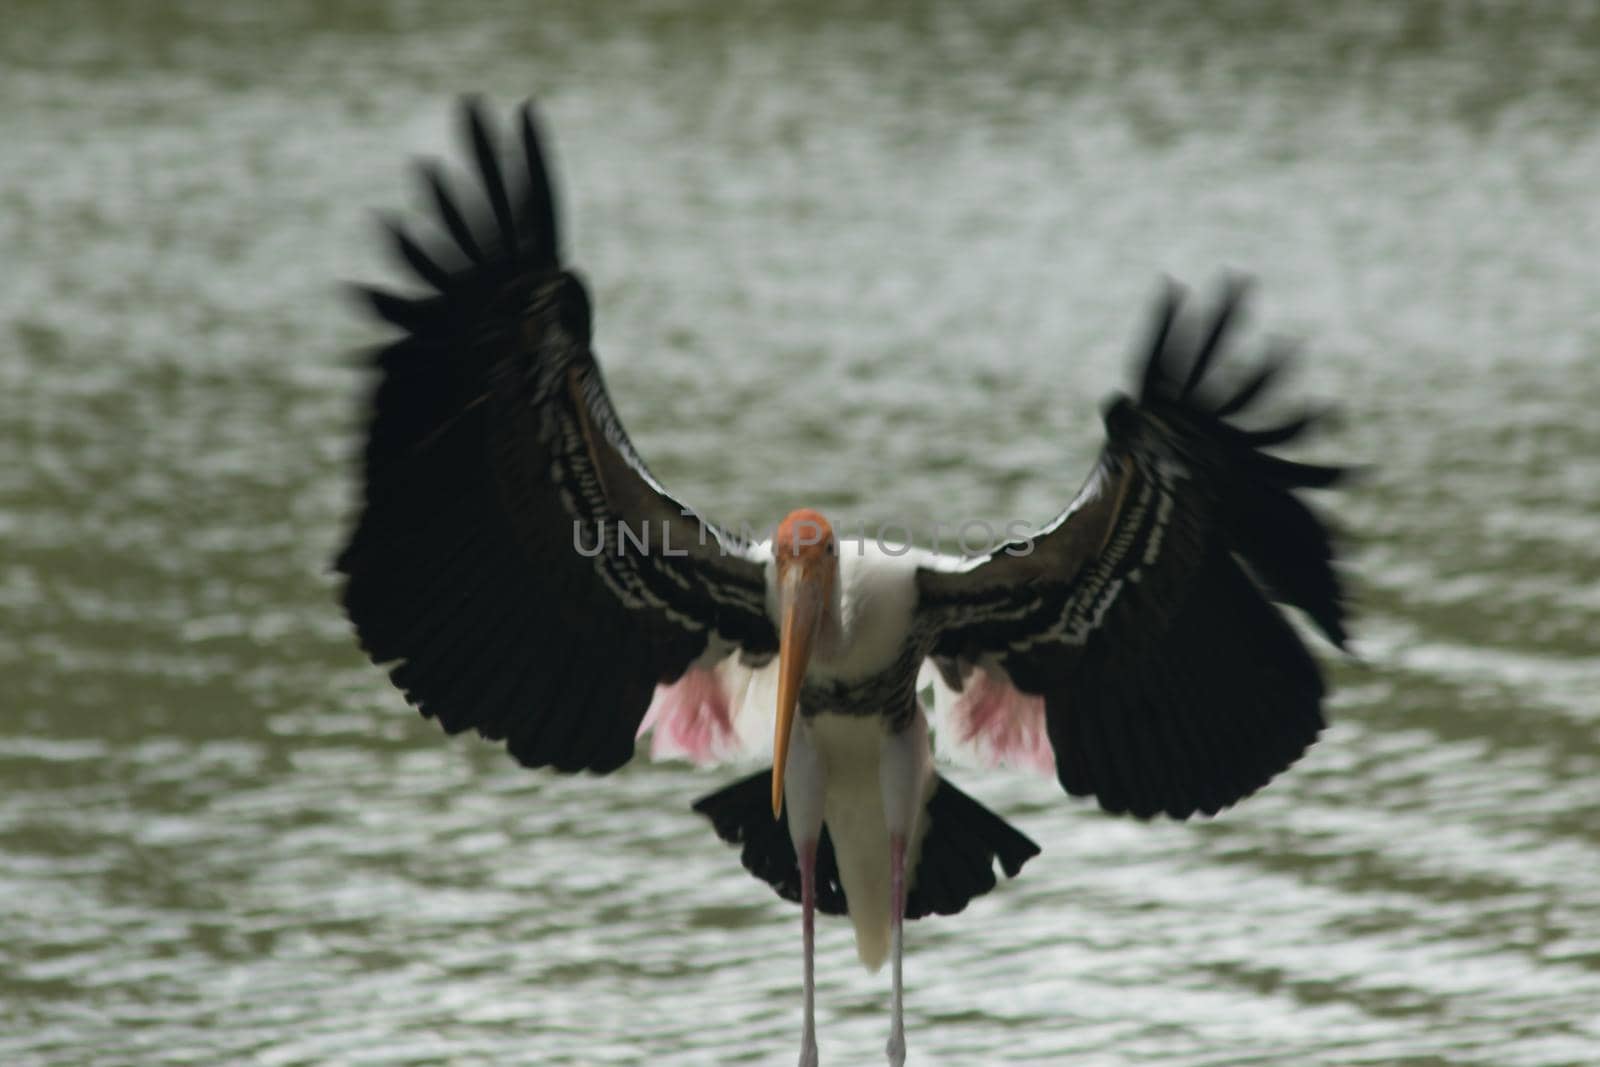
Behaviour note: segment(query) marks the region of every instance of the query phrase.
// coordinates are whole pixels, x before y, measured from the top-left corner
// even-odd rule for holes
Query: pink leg
[[[801,883],[804,960],[804,1024],[799,1067],[817,1067],[818,1061],[814,1008],[815,995],[814,966],[815,867],[818,844],[822,830],[825,775],[823,766],[802,720],[797,717],[791,737],[785,785],[784,803],[791,839],[798,863]]]
[[[905,863],[906,841],[904,834],[892,833],[890,837],[891,895],[892,1009],[891,1032],[886,1049],[889,1062],[893,1067],[903,1067],[906,1055],[903,1017],[902,932],[905,904]]]
[[[804,1016],[802,1045],[798,1067],[818,1067],[818,1052],[815,1031],[814,1006],[815,992],[814,971],[815,864],[817,841],[813,839],[803,843],[799,851],[799,863],[801,879],[804,966]]]

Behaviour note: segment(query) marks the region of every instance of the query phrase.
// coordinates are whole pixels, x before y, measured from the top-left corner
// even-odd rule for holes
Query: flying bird
[[[944,778],[933,763],[931,733],[976,745],[998,760],[1050,767],[1066,792],[1137,817],[1211,815],[1259,789],[1301,755],[1322,730],[1323,677],[1280,605],[1296,607],[1337,647],[1346,647],[1345,602],[1329,531],[1298,493],[1335,485],[1344,468],[1291,461],[1266,450],[1301,438],[1313,416],[1253,429],[1240,423],[1279,376],[1281,357],[1229,375],[1218,369],[1241,293],[1229,285],[1211,316],[1198,322],[1175,285],[1164,292],[1132,396],[1116,395],[1102,409],[1107,442],[1081,491],[1040,531],[971,557],[841,538],[822,513],[799,507],[757,544],[680,503],[647,469],[616,415],[592,343],[592,308],[583,280],[564,264],[552,191],[534,111],[524,104],[506,140],[470,98],[461,118],[480,189],[463,193],[435,163],[421,169],[436,218],[431,236],[389,225],[392,248],[421,291],[360,290],[394,337],[375,354],[358,517],[337,562],[344,606],[366,652],[415,706],[452,734],[475,729],[527,766],[608,773],[628,763],[646,731],[656,749],[714,756],[763,715],[772,716],[772,765],[694,803],[752,873],[802,909],[804,995],[801,1066],[817,1064],[813,969],[815,912],[850,916],[861,961],[873,968],[893,959],[889,1062],[904,1063],[902,922],[957,911],[1038,854],[1038,845]],[[919,693],[930,678],[939,696],[934,731]]]

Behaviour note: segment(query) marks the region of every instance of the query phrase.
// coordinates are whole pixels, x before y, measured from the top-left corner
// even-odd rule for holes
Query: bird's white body
[[[907,838],[906,869],[915,871],[924,827],[921,816],[935,783],[927,726],[920,714],[912,728],[894,736],[886,731],[882,719],[824,714],[797,721],[785,794],[793,824],[799,824],[802,813],[815,810],[813,797],[820,791],[820,818],[828,827],[850,911],[859,958],[871,971],[881,967],[889,951],[891,926],[891,881],[889,839],[891,825],[900,828]],[[812,757],[819,763],[820,776],[795,775],[796,761]]]
[[[794,720],[785,799],[796,844],[823,822],[828,827],[862,963],[874,971],[883,964],[890,948],[891,906],[890,833],[904,834],[907,871],[915,871],[923,829],[922,814],[935,783],[928,727],[920,708],[908,729],[891,733],[884,715],[841,715],[822,709]],[[839,576],[808,672],[808,678],[846,683],[871,678],[889,669],[902,654],[910,634],[916,600],[915,571],[930,555],[918,549],[866,539],[838,543]],[[778,620],[777,581],[769,581],[769,611]]]

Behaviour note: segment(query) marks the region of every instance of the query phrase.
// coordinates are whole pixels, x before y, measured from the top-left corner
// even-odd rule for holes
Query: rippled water
[[[1600,1062],[1600,203],[1600,24],[1587,5],[1219,5],[934,5],[653,3],[244,5],[13,2],[0,35],[0,431],[12,457],[0,470],[0,1061],[9,1064],[785,1063],[798,1036],[798,923],[686,809],[723,775],[640,762],[608,780],[525,773],[486,743],[438,737],[355,651],[325,568],[349,514],[360,376],[349,354],[374,335],[337,300],[333,281],[380,271],[368,209],[408,204],[406,157],[449,147],[451,96],[478,87],[505,103],[537,91],[555,138],[575,253],[597,289],[600,343],[620,408],[660,475],[711,513],[764,520],[802,501],[858,517],[1048,516],[1075,488],[1098,446],[1097,400],[1118,384],[1161,272],[1208,283],[1232,267],[1260,277],[1255,330],[1309,339],[1304,391],[1343,402],[1346,418],[1318,454],[1372,464],[1367,480],[1329,504],[1351,538],[1361,609],[1357,661],[1332,662],[1335,725],[1300,767],[1216,822],[1144,825],[1103,816],[1038,779],[951,772],[1046,847],[1021,878],[952,919],[912,927],[908,1006],[913,1063],[1558,1065]],[[887,978],[861,974],[842,924],[821,929],[819,1011],[825,1063],[877,1062],[886,1030]]]

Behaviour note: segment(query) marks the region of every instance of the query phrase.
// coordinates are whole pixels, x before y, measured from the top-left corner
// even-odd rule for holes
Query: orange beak
[[[778,699],[776,712],[772,782],[772,809],[775,820],[781,816],[784,796],[784,779],[791,733],[801,688],[812,653],[812,646],[821,622],[827,584],[802,561],[787,566],[780,577],[780,615]]]

